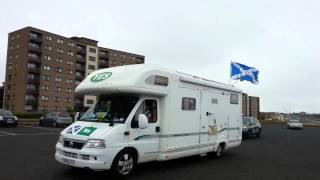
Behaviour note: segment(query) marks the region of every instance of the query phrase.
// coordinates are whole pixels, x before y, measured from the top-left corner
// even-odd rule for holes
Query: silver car
[[[52,112],[48,113],[44,116],[41,117],[39,121],[39,126],[47,126],[58,127],[70,125],[72,122],[72,117],[66,112]]]
[[[297,119],[292,119],[288,120],[287,124],[287,128],[290,129],[303,129],[303,124]]]

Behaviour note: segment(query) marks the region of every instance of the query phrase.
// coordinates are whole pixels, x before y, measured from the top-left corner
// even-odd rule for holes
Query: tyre
[[[223,150],[223,146],[222,148],[221,144],[219,144],[215,152],[215,156],[219,158],[220,157],[222,156]]]
[[[256,135],[257,138],[260,138],[261,136],[261,129],[259,129]]]
[[[52,123],[52,127],[58,127],[57,122],[53,121]]]
[[[118,177],[127,177],[131,174],[135,167],[137,163],[137,158],[133,151],[129,150],[124,150],[117,154],[112,164],[112,169],[111,169],[114,175]]]
[[[39,122],[39,126],[44,126],[43,122],[40,120]]]

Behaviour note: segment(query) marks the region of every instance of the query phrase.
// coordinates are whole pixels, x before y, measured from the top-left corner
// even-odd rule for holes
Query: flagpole
[[[230,70],[229,79],[229,85],[231,85],[231,75],[232,67],[231,69],[232,63],[232,59],[230,62],[230,67],[229,65]]]

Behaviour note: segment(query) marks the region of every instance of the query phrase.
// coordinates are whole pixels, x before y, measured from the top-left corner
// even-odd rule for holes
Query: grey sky
[[[318,80],[319,76],[320,56],[318,49],[320,40],[319,1],[275,0],[256,1],[252,0],[234,1],[185,1],[178,1],[122,0],[112,1],[58,0],[45,2],[40,0],[31,1],[24,1],[0,0],[0,72],[0,81],[4,80],[8,33],[26,26],[32,26],[68,37],[73,36],[81,36],[99,40],[99,45],[116,49],[142,54],[146,56],[146,64],[156,64],[188,73],[227,83],[229,82],[230,66],[231,60],[255,67],[260,70],[260,84],[254,86],[248,82],[239,82],[234,85],[251,95],[261,97],[261,111],[295,111],[320,112],[320,84]]]

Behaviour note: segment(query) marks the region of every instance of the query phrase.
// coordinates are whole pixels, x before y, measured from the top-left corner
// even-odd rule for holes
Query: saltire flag
[[[231,65],[231,79],[236,80],[245,81],[249,81],[254,84],[258,84],[258,76],[259,72],[256,68],[247,66],[246,65],[235,62],[232,62]]]

